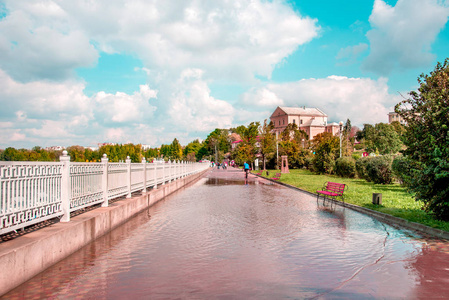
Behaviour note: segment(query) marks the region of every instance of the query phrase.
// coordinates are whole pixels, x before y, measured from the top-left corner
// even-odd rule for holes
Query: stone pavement
[[[248,179],[245,178],[245,172],[241,169],[237,168],[229,167],[225,169],[215,167],[209,172],[205,174],[206,179],[207,178],[220,179],[232,181],[238,181],[247,184],[260,184],[273,185],[273,182],[264,178],[260,177],[250,173],[248,175]]]

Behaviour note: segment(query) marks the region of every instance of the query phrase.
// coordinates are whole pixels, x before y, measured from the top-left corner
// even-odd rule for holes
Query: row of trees
[[[151,160],[158,158],[177,160],[183,160],[196,161],[194,153],[198,152],[199,147],[201,147],[201,143],[197,140],[191,142],[184,149],[176,138],[168,145],[163,145],[159,148],[143,149],[140,144],[127,144],[105,145],[101,146],[98,150],[94,150],[80,146],[71,146],[65,149],[73,162],[99,162],[105,153],[111,162],[125,161],[128,155],[132,162],[139,162],[144,158]],[[62,154],[62,150],[48,150],[37,146],[30,149],[16,149],[10,146],[4,150],[0,150],[0,160],[5,161],[59,161],[59,158]]]
[[[401,150],[403,157],[398,165],[403,166],[401,178],[410,191],[416,195],[416,199],[424,201],[426,210],[434,214],[440,219],[449,220],[449,64],[447,59],[443,65],[439,63],[430,75],[421,75],[418,80],[420,85],[418,91],[410,93],[411,98],[404,100],[396,106],[395,110],[408,124],[403,127],[398,121],[391,124],[380,123],[373,125],[365,123],[362,130],[352,126],[348,118],[342,130],[341,148],[339,137],[326,132],[317,135],[311,142],[306,133],[298,128],[296,124],[291,124],[277,137],[273,132],[274,125],[266,120],[262,124],[255,122],[229,129],[214,129],[203,142],[196,140],[183,147],[176,138],[170,145],[163,145],[159,148],[143,150],[140,145],[129,144],[125,145],[105,146],[96,151],[78,146],[74,146],[67,148],[72,161],[100,161],[102,153],[106,153],[112,162],[123,160],[128,156],[136,163],[144,157],[148,159],[158,158],[197,161],[204,158],[220,161],[224,159],[233,159],[237,164],[254,161],[257,156],[261,159],[263,168],[273,168],[278,165],[277,156],[288,155],[289,167],[296,168],[306,167],[318,173],[342,173],[355,174],[351,171],[341,171],[352,167],[360,156],[360,152],[353,153],[354,149],[382,155],[396,154]],[[8,148],[0,152],[0,160],[30,160],[57,161],[62,151],[48,151],[35,146],[32,150]],[[393,160],[378,159],[374,165]],[[238,146],[232,151],[232,143],[238,141]],[[339,159],[341,150],[343,159]]]

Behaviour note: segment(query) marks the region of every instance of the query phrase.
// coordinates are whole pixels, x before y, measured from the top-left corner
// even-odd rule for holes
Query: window
[[[279,126],[281,125],[280,122],[281,123],[279,119]]]
[[[283,118],[282,122],[283,120],[283,125],[285,125],[285,120]]]
[[[296,124],[296,121],[297,120],[293,119],[293,124]]]
[[[301,118],[300,123],[301,124],[303,124],[303,120]]]

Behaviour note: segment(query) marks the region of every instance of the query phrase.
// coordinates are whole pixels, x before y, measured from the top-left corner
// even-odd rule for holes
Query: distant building
[[[405,125],[406,123],[405,121],[398,113],[394,112],[390,112],[388,115],[388,123],[390,124],[394,121],[398,121],[400,124]]]
[[[145,150],[151,149],[151,145],[143,144],[142,143],[141,147],[144,151]]]
[[[98,148],[101,148],[103,146],[108,146],[106,145],[112,146],[116,145],[116,143],[98,143]]]
[[[87,146],[83,148],[87,149],[91,149],[89,150],[95,151],[99,150],[99,148],[94,146]]]
[[[288,124],[296,124],[300,130],[306,131],[310,141],[318,134],[325,132],[329,132],[333,135],[339,134],[339,123],[328,123],[328,116],[324,112],[317,108],[295,107],[277,107],[269,119],[273,122],[275,132],[282,132],[286,128]]]
[[[45,150],[50,151],[61,151],[65,149],[65,147],[59,146],[49,146],[51,147],[46,147]]]

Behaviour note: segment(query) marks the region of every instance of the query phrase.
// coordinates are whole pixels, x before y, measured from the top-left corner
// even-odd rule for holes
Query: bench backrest
[[[341,194],[343,194],[346,185],[344,184],[337,183],[333,182],[327,182],[325,188],[326,190]]]

